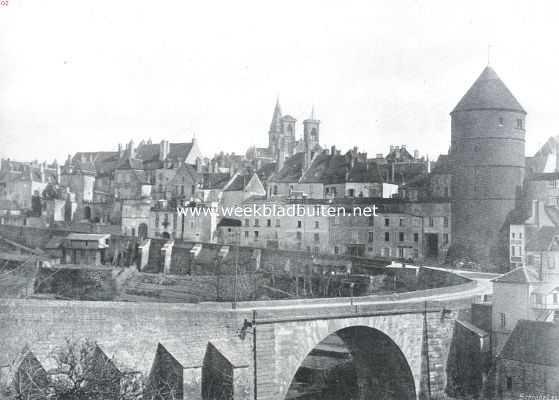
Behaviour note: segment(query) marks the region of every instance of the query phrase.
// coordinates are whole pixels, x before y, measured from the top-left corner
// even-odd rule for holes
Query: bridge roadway
[[[243,301],[231,306],[236,310],[243,311],[303,310],[308,309],[345,307],[350,306],[401,305],[448,302],[464,300],[482,296],[492,295],[492,285],[491,280],[501,275],[498,274],[464,270],[460,270],[421,266],[420,267],[458,275],[471,281],[464,284],[446,287],[383,295],[375,295],[355,297],[284,300],[258,301]],[[230,308],[224,303],[199,303],[212,308]]]

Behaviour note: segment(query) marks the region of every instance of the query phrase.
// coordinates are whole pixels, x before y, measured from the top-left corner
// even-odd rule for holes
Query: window
[[[319,242],[320,240],[319,234],[317,233],[315,233],[314,236],[314,240],[315,242]]]
[[[559,300],[558,302],[558,293],[553,293],[553,304],[558,304]]]
[[[318,256],[319,254],[319,247],[314,247],[313,252],[315,256]]]
[[[369,216],[368,221],[368,225],[370,226],[374,226],[374,216]]]
[[[319,221],[315,221],[315,229],[318,229],[319,227]]]
[[[349,197],[354,197],[355,192],[354,189],[349,189],[348,193]]]
[[[535,302],[537,305],[541,305],[543,302],[543,298],[542,294],[538,293],[536,293],[535,296]]]
[[[474,152],[478,153],[480,150],[480,146],[479,144],[475,144],[473,149],[474,151]]]
[[[446,233],[444,233],[443,236],[443,244],[445,245],[449,243],[449,235]]]
[[[402,242],[405,240],[405,236],[404,232],[399,232],[399,241]]]
[[[258,241],[259,237],[259,231],[254,231],[254,240],[257,241]]]
[[[254,221],[254,225],[255,227],[259,227],[259,219],[255,219]]]
[[[523,119],[517,119],[516,122],[516,128],[519,129],[524,129],[523,124]]]
[[[269,219],[267,221],[267,227],[271,227],[272,223],[272,221],[273,220]]]
[[[500,319],[500,324],[501,328],[505,328],[506,326],[506,317],[505,313],[499,313]]]
[[[514,232],[510,235],[512,235],[512,239],[515,239],[515,233]]]
[[[300,232],[296,232],[296,236],[297,240],[301,240],[302,238],[302,233]]]
[[[390,234],[389,232],[385,232],[385,241],[388,242],[390,241]]]
[[[390,226],[390,220],[389,218],[385,218],[384,223],[384,224],[386,227]]]
[[[434,217],[429,217],[429,227],[434,227]]]
[[[446,229],[449,225],[449,218],[446,216],[444,216],[443,219],[443,225]]]
[[[278,194],[278,186],[276,185],[274,185],[273,190],[273,194],[276,195]]]
[[[399,221],[399,226],[402,227],[404,226],[404,218],[400,218]]]
[[[244,233],[245,238],[249,238],[249,233],[250,232],[246,231]]]
[[[297,228],[301,228],[302,226],[302,222],[303,221],[299,220],[297,222]]]
[[[325,189],[325,193],[328,197],[330,191],[328,187]]]
[[[504,119],[505,118],[501,117],[499,119],[499,125],[501,128],[504,124]]]
[[[155,218],[155,226],[158,227],[159,227],[159,215],[160,214],[156,213]]]
[[[511,246],[511,256],[515,257],[516,256],[515,251],[515,246]]]
[[[373,242],[374,232],[370,232],[372,231],[368,232],[368,242]]]
[[[506,380],[506,386],[507,390],[511,391],[513,386],[513,384],[512,377],[507,377]]]
[[[340,247],[336,246],[334,248],[334,254],[338,255],[339,253],[339,248]]]
[[[280,220],[278,219],[276,219],[276,224],[275,225],[276,227],[280,227]]]
[[[249,224],[249,219],[245,219],[245,226],[249,226],[250,222]]]
[[[416,242],[416,244],[419,240],[419,235],[418,233],[414,233],[414,242]]]

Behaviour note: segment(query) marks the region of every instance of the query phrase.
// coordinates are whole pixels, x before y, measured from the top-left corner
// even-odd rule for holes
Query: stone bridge
[[[0,372],[5,376],[10,368],[18,368],[12,362],[26,345],[45,369],[52,368],[51,353],[68,338],[81,339],[86,337],[95,340],[103,352],[114,360],[116,367],[136,370],[149,375],[151,383],[174,378],[175,396],[186,399],[211,399],[216,382],[226,388],[227,398],[241,399],[284,400],[296,373],[308,355],[334,333],[351,354],[357,382],[357,398],[427,398],[444,392],[448,382],[447,372],[452,363],[452,347],[458,345],[454,328],[456,319],[468,310],[475,297],[489,293],[491,287],[484,281],[473,281],[463,285],[394,295],[351,298],[251,302],[238,303],[235,308],[226,303],[185,304],[57,301],[32,299],[0,299]]]

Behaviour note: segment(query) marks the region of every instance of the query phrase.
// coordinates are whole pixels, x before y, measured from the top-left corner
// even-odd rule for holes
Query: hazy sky
[[[559,45],[558,2],[434,1],[261,1],[28,0],[9,0],[8,6],[0,6],[0,156],[21,159],[64,159],[69,152],[116,149],[119,142],[151,140],[189,141],[194,132],[205,155],[211,156],[220,150],[242,152],[250,145],[267,146],[267,134],[277,94],[283,110],[299,120],[297,134],[302,135],[301,121],[308,116],[313,105],[321,124],[321,144],[346,149],[355,146],[370,153],[385,152],[390,144],[405,144],[433,157],[448,150],[450,139],[450,112],[487,63],[487,45],[492,44],[491,64],[527,111],[527,154],[532,154],[549,136],[559,134],[558,102],[559,92]]]

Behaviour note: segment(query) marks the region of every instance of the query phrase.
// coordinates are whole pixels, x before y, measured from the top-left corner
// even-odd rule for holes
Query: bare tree
[[[122,372],[116,366],[113,359],[107,357],[96,343],[87,339],[82,341],[74,341],[67,339],[64,345],[56,350],[52,356],[56,364],[55,369],[50,372],[50,383],[53,400],[124,400],[141,399],[144,387],[143,375],[137,372]]]

